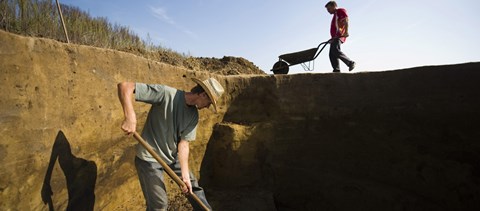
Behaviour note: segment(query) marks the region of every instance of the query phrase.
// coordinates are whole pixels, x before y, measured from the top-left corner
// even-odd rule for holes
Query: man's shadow
[[[53,147],[48,167],[41,192],[42,199],[44,203],[49,205],[49,210],[54,210],[52,198],[53,193],[50,184],[53,168],[57,159],[62,170],[65,176],[68,192],[68,202],[67,211],[74,210],[93,210],[95,201],[95,196],[94,192],[97,175],[97,166],[95,162],[76,157],[72,154],[70,144],[62,131],[59,131],[56,137]]]

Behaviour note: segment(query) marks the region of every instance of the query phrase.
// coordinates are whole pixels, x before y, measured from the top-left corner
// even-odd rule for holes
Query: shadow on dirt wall
[[[52,198],[52,189],[50,184],[54,166],[57,160],[64,174],[66,181],[68,193],[68,201],[67,210],[80,210],[89,211],[93,210],[95,202],[95,187],[97,176],[97,166],[95,162],[79,158],[72,154],[70,143],[62,131],[59,131],[54,142],[50,158],[41,193],[43,202],[49,206],[49,210],[54,210]]]

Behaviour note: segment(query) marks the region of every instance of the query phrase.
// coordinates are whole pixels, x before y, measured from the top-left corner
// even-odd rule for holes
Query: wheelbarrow
[[[329,40],[319,44],[316,48],[312,48],[307,50],[291,53],[285,54],[279,56],[279,61],[276,62],[271,70],[275,74],[287,74],[289,70],[289,67],[295,65],[300,64],[305,71],[313,71],[315,66],[314,60],[316,59],[325,47],[331,41]]]

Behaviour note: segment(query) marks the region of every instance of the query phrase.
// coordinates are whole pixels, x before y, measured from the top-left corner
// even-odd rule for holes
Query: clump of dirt
[[[264,72],[251,62],[246,59],[239,57],[224,56],[222,59],[214,58],[204,58],[202,57],[194,59],[199,63],[199,67],[203,69],[207,70],[213,73],[224,75],[229,75],[252,74],[265,74]]]
[[[250,74],[265,75],[267,74],[252,62],[244,58],[240,57],[225,56],[222,58],[218,58],[194,57],[179,53],[169,49],[157,49],[153,51],[150,51],[139,48],[128,47],[120,50],[150,59],[175,66],[184,67],[191,70],[202,71],[206,71],[217,74],[224,75],[235,75]]]

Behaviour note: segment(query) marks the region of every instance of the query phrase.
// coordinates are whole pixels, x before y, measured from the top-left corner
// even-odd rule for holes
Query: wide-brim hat
[[[209,97],[212,102],[214,109],[215,112],[217,112],[217,100],[222,96],[224,92],[224,88],[222,86],[217,80],[213,78],[209,78],[206,80],[202,81],[196,78],[192,78],[193,81],[202,87]]]

